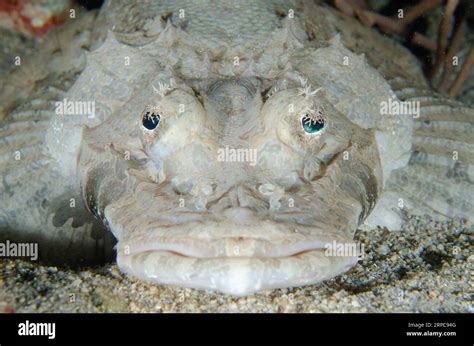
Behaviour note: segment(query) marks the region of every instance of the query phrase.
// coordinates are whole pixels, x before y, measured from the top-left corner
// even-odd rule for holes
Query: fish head
[[[381,167],[373,130],[359,127],[342,115],[326,98],[323,90],[315,89],[306,82],[284,81],[266,81],[255,78],[228,78],[153,85],[154,94],[134,98],[133,104],[126,107],[122,116],[112,116],[99,126],[84,133],[85,146],[81,155],[83,193],[86,204],[110,229],[118,240],[117,255],[118,266],[127,273],[152,282],[204,289],[212,289],[239,296],[249,294],[262,289],[304,285],[325,280],[345,271],[358,261],[359,252],[338,253],[327,251],[338,244],[353,245],[353,232],[373,207],[381,188]]]

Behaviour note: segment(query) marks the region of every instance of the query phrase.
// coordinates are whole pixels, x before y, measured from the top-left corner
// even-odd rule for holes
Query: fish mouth
[[[132,236],[118,242],[117,261],[120,270],[146,281],[162,284],[201,289],[209,289],[236,296],[248,295],[263,289],[271,289],[312,284],[331,278],[347,270],[357,262],[359,253],[339,255],[328,254],[328,246],[335,244],[354,244],[353,240],[343,232],[332,232],[314,227],[297,225],[293,227],[287,224],[266,220],[251,225],[232,222],[191,222],[184,224],[158,228]]]

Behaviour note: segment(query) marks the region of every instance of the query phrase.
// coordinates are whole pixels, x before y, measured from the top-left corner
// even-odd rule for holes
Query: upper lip
[[[222,230],[227,225],[209,223],[191,222],[184,225],[179,225],[140,232],[120,241],[118,250],[127,255],[153,251],[161,251],[172,252],[182,256],[198,258],[239,257],[253,257],[264,258],[292,256],[306,251],[323,250],[326,245],[335,241],[339,243],[353,242],[344,232],[330,232],[308,226],[297,226],[289,228],[285,225],[273,222],[268,222],[256,225],[236,225],[229,223],[229,228],[223,236]]]

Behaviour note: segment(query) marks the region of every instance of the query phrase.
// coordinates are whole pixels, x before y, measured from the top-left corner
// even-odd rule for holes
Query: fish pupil
[[[303,126],[304,131],[311,134],[319,132],[323,129],[325,124],[323,119],[312,119],[310,116],[306,115],[301,119],[302,128]]]
[[[150,113],[151,112],[147,112],[143,118],[142,123],[145,128],[149,130],[151,130],[155,129],[158,125],[160,121],[160,116],[159,114],[154,112]]]

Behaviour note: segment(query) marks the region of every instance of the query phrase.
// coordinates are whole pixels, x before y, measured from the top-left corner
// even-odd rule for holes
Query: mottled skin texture
[[[92,119],[85,115],[46,115],[41,131],[36,129],[25,145],[14,126],[20,117],[32,116],[15,105],[37,98],[48,109],[45,86],[22,93],[4,106],[11,119],[3,128],[1,140],[7,142],[9,153],[24,149],[26,159],[2,162],[3,194],[0,226],[5,237],[39,240],[45,249],[59,248],[73,258],[95,258],[110,249],[108,230],[117,238],[117,264],[125,272],[153,282],[216,290],[241,296],[261,289],[305,285],[328,279],[352,267],[358,256],[326,256],[324,249],[327,243],[351,244],[354,231],[363,224],[401,228],[404,208],[438,217],[469,217],[473,211],[472,190],[472,110],[431,93],[415,60],[404,49],[329,9],[306,2],[143,2],[139,4],[111,1],[105,5],[96,21],[88,24],[93,31],[87,45],[67,44],[78,57],[73,85],[61,96],[71,101],[95,101],[96,116]],[[420,118],[414,120],[412,115],[380,115],[381,104],[391,98],[421,102]],[[256,163],[219,161],[218,150],[225,148],[256,150]],[[301,119],[309,115],[324,119],[324,129],[311,135],[303,130]],[[150,130],[142,126],[145,115],[152,110],[161,116],[159,126]],[[28,172],[37,167],[34,183],[25,185],[18,166]],[[17,90],[13,82],[0,95],[5,100]],[[85,201],[83,205],[69,206],[71,198]],[[77,54],[83,46],[92,48],[84,55]],[[31,148],[31,138],[37,138],[39,144]],[[458,160],[452,160],[453,150],[458,152]],[[30,109],[41,103],[29,101]]]

